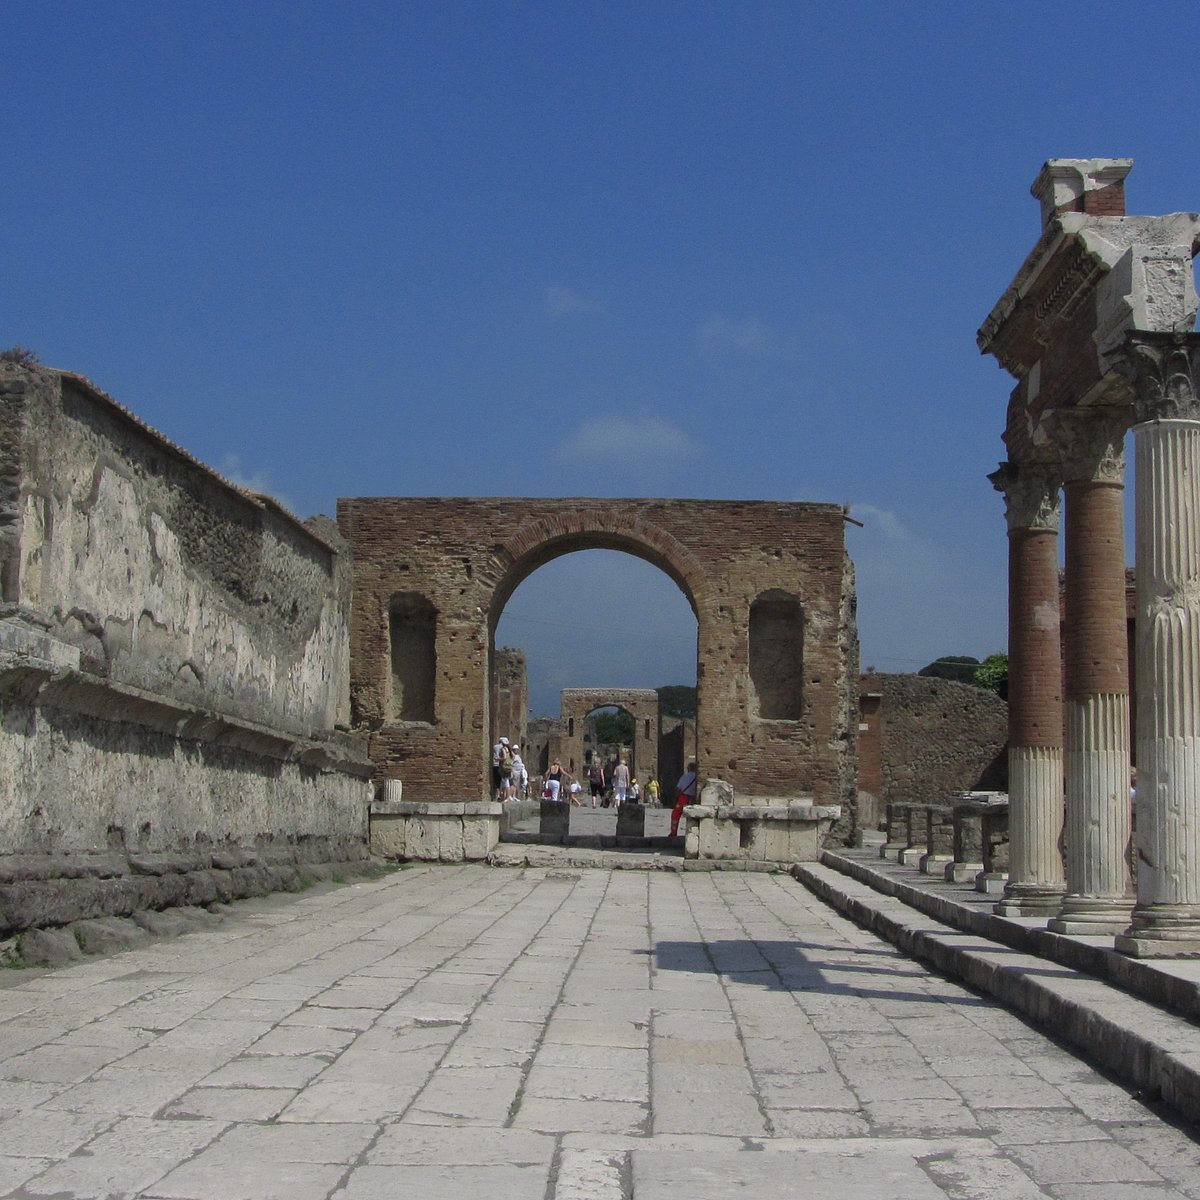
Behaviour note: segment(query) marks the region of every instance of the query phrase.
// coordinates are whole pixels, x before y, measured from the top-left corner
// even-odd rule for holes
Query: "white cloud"
[[[584,421],[558,448],[559,455],[584,457],[604,463],[608,470],[622,465],[641,466],[653,463],[664,466],[675,465],[698,456],[701,448],[686,431],[668,421],[648,416],[629,416],[614,414]]]
[[[287,494],[276,490],[271,483],[269,473],[263,470],[250,471],[244,467],[240,454],[230,452],[222,458],[217,470],[226,480],[245,490],[270,496],[290,512],[297,513],[296,506]]]
[[[545,288],[544,297],[547,310],[552,316],[561,316],[577,313],[599,312],[601,307],[597,299],[587,296],[561,284],[552,284]]]
[[[752,316],[741,320],[734,320],[715,314],[699,327],[696,334],[697,343],[702,351],[712,353],[732,352],[758,356],[767,353],[771,347],[771,339],[767,330],[757,317]]]

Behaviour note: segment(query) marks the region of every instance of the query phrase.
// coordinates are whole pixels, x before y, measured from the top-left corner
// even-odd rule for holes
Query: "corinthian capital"
[[[1092,482],[1122,484],[1124,476],[1124,437],[1130,425],[1130,412],[1126,406],[1096,408],[1083,406],[1059,411],[1053,417],[1054,432],[1062,460],[1064,482]]]
[[[1058,533],[1061,511],[1060,480],[1058,470],[1047,465],[1006,462],[1001,464],[997,471],[988,476],[994,487],[1004,495],[1006,504],[1006,519],[1009,530],[1027,530]]]
[[[1136,423],[1158,420],[1200,420],[1200,333],[1152,333],[1136,332],[1127,336],[1124,347],[1111,356],[1112,365],[1127,378],[1133,389],[1133,415]]]

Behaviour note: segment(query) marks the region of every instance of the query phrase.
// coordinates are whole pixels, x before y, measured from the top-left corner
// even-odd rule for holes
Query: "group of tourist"
[[[493,798],[500,801],[526,798],[528,794],[529,775],[526,766],[521,756],[519,746],[503,735],[492,748],[492,776]]]
[[[659,807],[661,791],[657,778],[651,777],[644,793],[622,754],[607,779],[603,765],[595,759],[586,770],[592,808],[644,803],[649,807]],[[501,801],[527,798],[529,794],[529,775],[518,746],[503,735],[492,748],[492,781],[494,799]],[[583,806],[582,784],[555,758],[543,778],[541,795],[543,799]],[[671,836],[676,836],[684,808],[696,802],[697,782],[697,765],[693,760],[676,784],[677,801],[671,815]]]

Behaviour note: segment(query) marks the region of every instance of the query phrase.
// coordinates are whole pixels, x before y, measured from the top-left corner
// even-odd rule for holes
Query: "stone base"
[[[1200,957],[1200,908],[1193,905],[1151,905],[1134,909],[1131,926],[1116,936],[1115,948],[1122,953],[1136,958],[1189,958]]]
[[[944,868],[944,878],[949,882],[959,883],[974,882],[975,878],[984,870],[984,865],[980,862],[964,862],[952,861]]]
[[[1133,900],[1106,899],[1068,895],[1064,900],[1059,914],[1049,922],[1047,928],[1054,933],[1077,936],[1104,936],[1121,934],[1129,927],[1133,908]]]
[[[498,802],[432,803],[375,801],[369,808],[370,849],[372,854],[389,859],[455,862],[485,859],[498,844],[503,806]]]
[[[921,846],[916,847],[908,847],[902,850],[899,855],[897,861],[901,864],[907,866],[919,866],[921,860],[928,852],[927,847]]]
[[[1045,919],[1053,917],[1060,913],[1063,903],[1063,890],[1025,885],[1014,885],[1010,882],[1006,888],[1004,896],[996,905],[994,910],[999,916],[1012,917],[1039,918]]]
[[[744,859],[768,862],[817,861],[829,830],[841,815],[841,807],[799,803],[784,805],[691,805],[684,810],[686,825],[684,857],[694,859]]]
[[[975,876],[975,890],[981,893],[989,895],[1003,895],[1008,879],[1007,873],[989,872],[984,871]]]
[[[953,865],[953,856],[933,854],[926,854],[920,859],[919,866],[921,873],[944,878],[947,866]]]
[[[880,847],[879,854],[880,858],[889,861],[898,862],[901,852],[905,849],[904,845],[897,843],[886,843]]]

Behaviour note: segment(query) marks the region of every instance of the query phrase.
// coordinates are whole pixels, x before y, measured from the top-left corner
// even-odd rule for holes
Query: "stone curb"
[[[1193,1023],[1076,970],[948,926],[918,912],[895,897],[885,895],[823,864],[796,864],[790,874],[842,914],[944,974],[994,998],[1080,1050],[1141,1091],[1143,1100],[1160,1097],[1189,1120],[1200,1120],[1200,1038]]]

